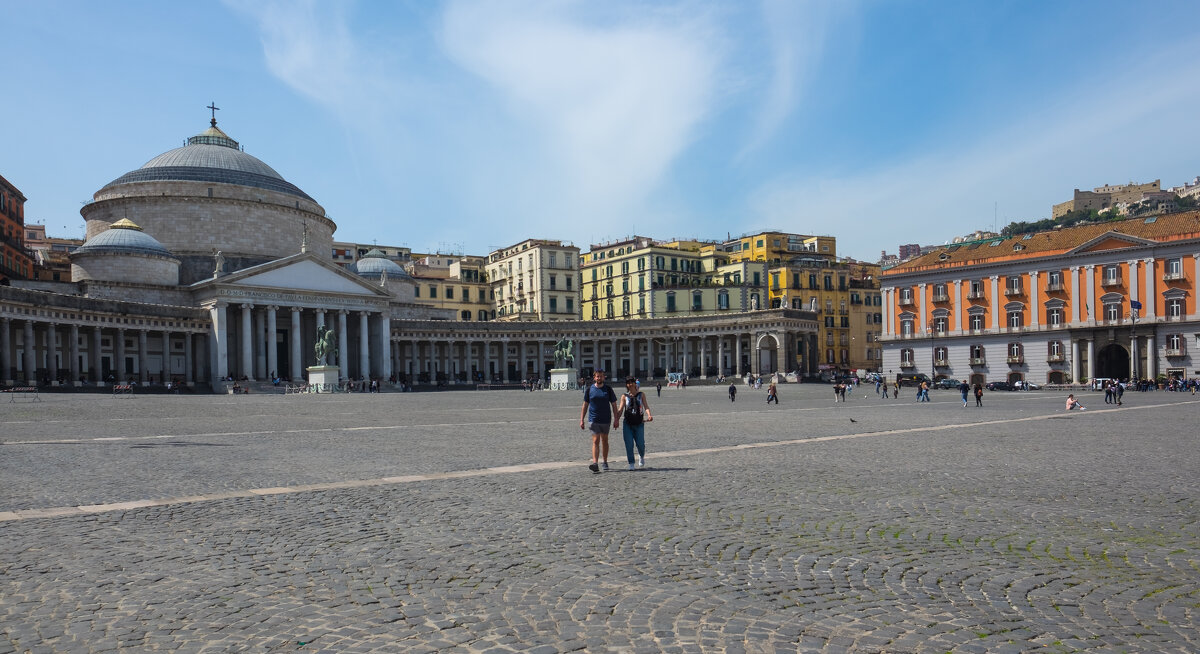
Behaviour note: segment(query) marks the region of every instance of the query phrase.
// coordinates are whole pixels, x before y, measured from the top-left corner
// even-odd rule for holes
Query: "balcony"
[[[1023,287],[1006,287],[1004,290],[1004,295],[1009,297],[1016,296],[1020,296],[1024,295]]]
[[[910,306],[914,305],[914,300],[910,297],[900,297],[898,300],[898,306]]]
[[[1064,285],[1061,281],[1059,282],[1051,282],[1047,283],[1046,288],[1046,292],[1060,292],[1064,290]]]
[[[1169,358],[1177,358],[1186,356],[1186,348],[1181,347],[1179,348],[1168,348],[1164,350],[1165,356]]]
[[[1061,363],[1065,361],[1064,355],[1060,354],[1049,354],[1047,357],[1047,363]]]
[[[983,291],[969,291],[966,296],[968,300],[984,299],[985,295]]]
[[[899,366],[903,369],[911,369],[915,368],[915,363],[911,361],[901,361]]]
[[[1185,277],[1182,271],[1177,271],[1175,272],[1168,272],[1164,273],[1163,277],[1163,281],[1181,281],[1185,279]]]
[[[1007,364],[1023,364],[1024,360],[1023,355],[1011,356],[1011,355],[1007,357]]]
[[[949,298],[948,294],[944,293],[934,293],[932,296],[932,301],[935,303],[944,303],[949,302]]]
[[[986,361],[985,357],[972,357],[969,361],[970,365],[975,366],[982,366],[986,365]]]
[[[948,367],[949,365],[948,359],[944,358],[936,358],[934,361],[934,367]]]
[[[1101,284],[1105,288],[1121,286],[1122,284],[1122,280],[1119,276],[1115,277],[1107,277],[1107,276],[1102,279]]]

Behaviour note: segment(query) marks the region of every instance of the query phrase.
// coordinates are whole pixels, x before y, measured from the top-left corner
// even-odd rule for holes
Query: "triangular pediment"
[[[1115,250],[1156,244],[1155,241],[1117,232],[1111,231],[1100,235],[1070,250],[1067,254],[1074,254]]]
[[[242,270],[217,278],[203,281],[195,286],[218,285],[228,287],[245,287],[278,289],[290,291],[345,294],[372,297],[386,297],[390,295],[386,290],[345,270],[333,263],[324,261],[311,254],[305,253],[295,255]]]

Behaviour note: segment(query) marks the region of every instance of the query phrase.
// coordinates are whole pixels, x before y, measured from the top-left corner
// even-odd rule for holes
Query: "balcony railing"
[[[984,299],[985,295],[983,291],[969,291],[966,296],[968,300],[980,299]]]
[[[932,301],[935,303],[944,303],[949,301],[949,296],[945,293],[934,293],[932,296]]]
[[[1013,356],[1011,355],[1007,357],[1007,363],[1012,364],[1022,364],[1024,359],[1022,355]]]
[[[1023,287],[1006,287],[1004,291],[1004,296],[1020,296],[1024,294]]]
[[[969,361],[971,366],[981,366],[986,365],[986,361],[985,357],[972,357]]]
[[[1179,348],[1169,348],[1165,349],[1165,356],[1173,358],[1186,356],[1186,348],[1181,347]]]
[[[1166,272],[1163,276],[1163,281],[1178,281],[1186,279],[1185,278],[1184,274],[1181,270],[1176,272]]]
[[[914,304],[913,298],[909,297],[900,297],[898,300],[898,306],[910,306]]]
[[[1047,357],[1047,363],[1060,363],[1065,361],[1064,355],[1060,354],[1049,354]]]
[[[900,367],[903,369],[910,369],[915,368],[915,363],[911,361],[903,361],[903,359],[900,363]]]
[[[934,363],[935,367],[948,367],[950,362],[945,358],[935,358]]]
[[[1061,282],[1049,282],[1046,286],[1046,292],[1060,292],[1064,290],[1064,284]]]
[[[1104,277],[1101,282],[1102,287],[1112,287],[1119,286],[1123,283],[1121,279],[1118,275],[1117,277]]]

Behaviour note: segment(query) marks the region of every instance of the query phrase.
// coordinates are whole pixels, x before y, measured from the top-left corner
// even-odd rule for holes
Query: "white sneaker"
[[[630,472],[631,471],[635,470],[635,465],[632,463],[630,463],[627,468]]]
[[[645,466],[644,457],[639,457],[637,464],[637,467],[642,468],[646,467]]]

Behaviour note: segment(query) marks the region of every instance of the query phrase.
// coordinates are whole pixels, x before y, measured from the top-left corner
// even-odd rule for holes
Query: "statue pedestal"
[[[578,390],[578,369],[574,368],[556,368],[550,370],[550,390]]]
[[[311,366],[307,368],[309,386],[314,392],[321,393],[328,393],[333,392],[338,388],[340,366]]]

